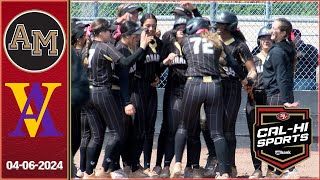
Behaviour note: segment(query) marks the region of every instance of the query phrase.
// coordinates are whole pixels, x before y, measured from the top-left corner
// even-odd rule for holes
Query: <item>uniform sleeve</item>
[[[240,48],[240,52],[239,52],[241,57],[241,61],[242,59],[243,63],[246,63],[248,61],[253,61],[253,58],[252,53],[251,53],[249,48],[246,43],[241,43]]]
[[[129,104],[131,104],[129,90],[129,71],[131,66],[120,66],[119,64],[119,77],[120,93],[122,101],[124,106],[126,106]],[[132,54],[131,53],[126,47],[116,46],[117,50],[126,57],[128,57]]]
[[[241,64],[239,64],[239,62],[235,60],[235,59],[227,49],[224,43],[222,43],[223,48],[222,53],[222,58],[224,58],[227,62],[227,66],[231,67],[240,78],[242,80],[246,78],[246,75],[242,68]]]
[[[78,108],[89,100],[90,95],[89,92],[89,84],[86,72],[84,71],[80,61],[81,61],[79,57],[75,54],[74,50],[72,50],[71,62],[72,68],[72,72],[71,70],[72,75],[71,102],[73,108]]]
[[[120,62],[119,61],[123,56],[114,46],[110,44],[106,44],[107,48],[106,49],[106,54],[104,55],[106,58],[109,57],[116,63]]]
[[[108,48],[107,49],[107,53],[112,60],[113,61],[116,63],[120,63],[118,64],[125,66],[129,66],[129,67],[133,65],[136,61],[142,60],[141,55],[146,51],[140,47],[131,55],[129,57],[125,57],[113,46],[109,44],[107,44]],[[106,55],[105,57],[107,58]]]
[[[185,57],[188,47],[187,48],[188,43],[188,38],[185,37],[182,42],[181,45],[182,51],[182,53]]]
[[[160,58],[164,60],[164,59],[168,58],[167,57],[170,53],[169,54],[170,44],[165,44],[162,49],[160,54]]]
[[[121,98],[123,102],[124,106],[128,106],[126,105],[131,104],[130,100],[129,87],[129,67],[127,66],[123,66],[119,68],[119,76],[120,90],[120,94],[122,98]]]
[[[173,30],[172,29],[166,32],[162,35],[162,42],[165,44],[169,43],[173,37],[174,35],[173,34]]]
[[[165,60],[161,57],[161,53],[163,48],[163,42],[159,39],[157,39],[157,45],[159,49],[159,54],[160,58],[159,67],[158,65],[156,73],[159,78],[160,78],[161,74],[162,73],[164,69],[162,67],[161,69],[161,64],[163,64],[163,60]]]
[[[276,79],[279,91],[280,91],[280,102],[283,103],[289,102],[289,93],[288,95],[289,89],[290,77],[287,66],[289,62],[286,61],[290,58],[289,57],[281,51],[272,51],[270,54],[270,58],[268,59],[271,59],[272,65],[275,72]]]

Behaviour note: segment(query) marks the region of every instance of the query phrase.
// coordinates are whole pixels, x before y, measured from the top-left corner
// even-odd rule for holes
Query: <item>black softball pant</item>
[[[78,150],[80,146],[81,138],[81,125],[80,120],[81,108],[76,108],[72,107],[71,113],[72,113],[71,125],[72,131],[71,139],[72,145],[71,147],[72,157],[75,155]]]
[[[198,131],[196,131],[192,134],[193,135],[188,137],[188,133],[187,128],[184,121],[182,120],[181,120],[175,135],[175,142],[174,146],[175,160],[177,162],[182,162],[183,153],[185,148],[186,143],[187,145],[187,158],[186,167],[190,167],[193,165],[196,169],[195,165],[199,165],[199,160],[201,152],[200,132],[200,128],[199,126]]]
[[[98,111],[97,111],[92,103],[93,102],[89,102],[85,105],[84,105],[81,111],[81,133],[80,156],[80,169],[83,173],[85,170],[87,174],[92,174],[94,168],[96,167],[102,146],[104,137],[104,133],[105,127],[104,123],[99,115]]]
[[[267,96],[267,105],[282,105],[285,103],[280,101],[280,94],[274,94],[276,95]],[[294,98],[293,91],[290,95],[289,93],[289,103],[293,103],[294,102]],[[276,170],[275,174],[280,175],[282,172],[281,171],[276,169]],[[268,169],[270,170],[274,170],[274,168],[273,167],[268,165]],[[289,171],[292,171],[295,167],[296,166],[289,168]]]
[[[81,135],[80,118],[80,108],[79,108],[72,106],[71,109],[71,129],[72,127],[71,134],[71,151],[70,164],[72,164],[71,173],[71,177],[73,177],[75,176],[75,172],[74,157],[76,153],[80,146],[81,139]]]
[[[266,105],[267,103],[267,99],[266,94],[264,90],[259,90],[253,89],[253,91],[252,91],[254,99],[250,99],[252,98],[248,95],[246,107],[246,114],[248,129],[249,130],[250,144],[251,156],[254,168],[262,170],[261,169],[262,162],[258,159],[257,159],[253,150],[253,128],[255,121],[255,106],[258,105]]]
[[[124,125],[124,142],[122,146],[117,147],[117,151],[114,154],[114,158],[118,159],[114,162],[113,167],[113,169],[116,170],[120,168],[120,156],[121,154],[122,161],[125,166],[131,165],[130,160],[130,152],[127,150],[131,148],[131,145],[130,140],[128,134],[130,126],[131,118],[130,118],[125,114],[123,100],[122,101],[120,90],[114,89],[112,89],[112,93],[115,99],[116,103],[116,104],[119,108],[121,112],[121,117],[122,117],[125,124]],[[112,130],[111,132],[108,128],[108,132],[107,130],[106,135],[107,140],[108,140],[110,132],[112,135]]]
[[[125,137],[125,124],[124,119],[118,106],[114,96],[111,89],[106,87],[91,87],[92,92],[91,95],[93,104],[104,121],[110,132],[108,135],[108,140],[106,143],[104,159],[102,166],[106,172],[109,168],[111,163],[117,161],[117,156],[115,155],[118,150],[119,152],[119,148],[123,145]]]
[[[226,80],[222,80],[223,98],[224,109],[223,118],[224,126],[223,124],[224,135],[228,146],[231,165],[235,167],[235,161],[236,141],[235,128],[237,117],[239,110],[241,102],[241,90],[242,86],[239,80],[232,79],[228,79]]]
[[[181,118],[181,109],[182,103],[183,89],[177,88],[166,87],[164,95],[163,104],[163,120],[161,126],[160,133],[158,141],[157,154],[156,166],[161,166],[163,156],[165,155],[165,159],[164,166],[170,166],[172,160],[174,155],[176,155],[176,162],[181,162],[184,149],[187,142],[187,131],[185,127],[184,122]],[[199,162],[191,162],[191,155],[200,157],[201,149],[201,145],[199,133],[195,133],[194,138],[189,138],[189,141],[196,142],[196,146],[193,146],[193,149],[191,149],[191,145],[187,146],[188,151],[187,156],[187,162],[186,167],[191,167],[191,164],[199,164]]]
[[[159,146],[164,146],[164,153],[165,157],[164,166],[170,166],[172,160],[176,150],[177,154],[176,155],[176,162],[181,162],[182,158],[183,151],[187,140],[187,135],[183,120],[181,118],[181,111],[182,103],[183,89],[174,89],[167,87],[164,94],[163,107],[163,121],[161,127],[160,133],[161,133],[159,138],[162,137],[162,133],[164,135],[164,144],[158,144],[158,150],[163,148]],[[194,133],[192,135],[196,137],[199,140],[197,146],[200,150],[199,151],[193,150],[189,150],[188,153],[192,152],[197,154],[196,156],[200,156],[201,147],[200,138],[201,137]],[[192,163],[190,157],[187,159],[189,160],[187,164],[191,165],[192,164],[200,164],[196,161]],[[177,133],[178,126],[180,131]]]
[[[136,79],[131,87],[133,87],[131,96],[131,100],[136,109],[136,113],[134,117],[133,124],[134,128],[133,129],[133,136],[135,144],[132,150],[133,150],[131,157],[132,157],[132,171],[138,170],[140,156],[143,149],[144,155],[144,168],[150,168],[150,164],[152,151],[154,134],[155,128],[155,124],[157,112],[157,104],[158,106],[157,97],[157,91],[155,87],[150,86],[150,83],[139,79]]]
[[[185,86],[183,98],[182,103],[182,111],[183,113],[182,117],[185,122],[188,132],[188,139],[200,125],[200,109],[202,104],[204,103],[204,108],[206,115],[207,122],[207,127],[209,128],[212,141],[214,142],[217,156],[219,162],[219,169],[221,174],[226,173],[230,173],[230,163],[226,141],[223,134],[223,107],[222,90],[221,83],[219,79],[213,79],[212,82],[203,82],[202,78],[195,78],[191,79],[188,79]]]
[[[214,143],[211,141],[210,132],[207,126],[206,125],[205,112],[200,112],[200,119],[201,131],[203,135],[208,151],[209,156],[214,157],[216,157],[215,146],[214,148]],[[204,111],[203,107],[201,107],[201,111]]]

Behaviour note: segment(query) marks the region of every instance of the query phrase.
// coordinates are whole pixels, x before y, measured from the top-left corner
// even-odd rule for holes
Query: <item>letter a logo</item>
[[[47,107],[54,90],[62,84],[60,83],[42,83],[42,87],[43,86],[47,88],[47,93],[45,97],[43,95],[39,83],[35,82],[32,87],[29,96],[27,97],[25,90],[26,87],[29,87],[30,83],[5,83],[5,85],[11,89],[19,107],[21,114],[17,125],[15,130],[8,135],[11,136],[26,136],[26,133],[22,132],[23,123],[25,123],[28,132],[30,136],[34,138],[38,131],[40,124],[41,124],[43,128],[43,132],[41,132],[39,136],[62,136],[62,133],[58,132],[55,128],[51,117],[49,111]],[[32,110],[31,105],[32,102],[34,102],[35,111]],[[38,114],[34,114],[33,112],[38,112]]]

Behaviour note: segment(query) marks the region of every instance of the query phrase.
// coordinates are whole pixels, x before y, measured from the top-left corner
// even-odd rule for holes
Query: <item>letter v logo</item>
[[[29,87],[30,83],[5,83],[5,85],[11,89],[19,107],[21,114],[16,128],[13,132],[9,133],[9,136],[27,136],[22,130],[23,121],[27,128],[30,137],[34,138],[36,135],[40,125],[41,124],[43,128],[43,132],[40,133],[40,136],[62,136],[62,133],[58,132],[55,128],[51,117],[49,111],[47,107],[54,90],[62,84],[60,83],[42,83],[42,87],[43,86],[47,88],[47,93],[44,99],[43,95],[39,83],[35,82],[32,87],[29,96],[27,97],[25,90],[26,87]],[[32,100],[34,100],[36,111],[39,114],[33,114],[32,110],[31,105]]]

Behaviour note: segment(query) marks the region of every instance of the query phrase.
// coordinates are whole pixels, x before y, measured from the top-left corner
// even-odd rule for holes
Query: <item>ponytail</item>
[[[277,18],[279,19],[274,20],[279,22],[281,23],[280,28],[281,31],[285,31],[286,33],[286,38],[288,42],[292,47],[294,50],[294,55],[291,59],[290,62],[292,67],[292,71],[294,74],[295,70],[295,69],[297,61],[297,54],[295,49],[295,45],[292,38],[293,38],[292,34],[292,30],[293,30],[291,22],[285,18]]]
[[[294,42],[292,41],[290,37],[288,39],[289,43],[292,47],[294,50],[294,54],[292,58],[291,57],[291,62],[290,62],[292,66],[292,72],[294,73],[296,69],[296,65],[298,61],[297,58],[297,52],[296,51]]]
[[[84,57],[83,60],[83,66],[87,68],[88,67],[88,63],[89,49],[91,47],[92,43],[91,39],[92,37],[91,26],[88,26],[86,30],[87,34],[86,32],[86,43],[83,56]]]
[[[210,41],[211,41],[214,47],[218,49],[222,49],[222,45],[218,34],[213,32],[207,31],[200,33],[201,37],[205,38]]]
[[[231,34],[233,37],[238,39],[244,42],[246,42],[246,39],[242,32],[241,32],[239,28],[237,28],[236,31],[231,32]]]

